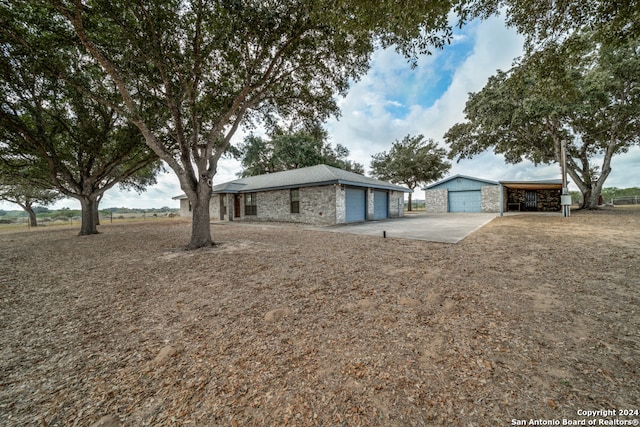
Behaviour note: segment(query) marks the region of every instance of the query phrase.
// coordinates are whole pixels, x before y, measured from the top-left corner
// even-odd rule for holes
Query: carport
[[[500,213],[517,211],[538,212],[559,212],[561,208],[562,180],[559,179],[555,180],[531,181],[500,181],[501,208]]]

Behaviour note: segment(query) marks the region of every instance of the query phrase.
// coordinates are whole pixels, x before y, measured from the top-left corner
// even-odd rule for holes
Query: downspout
[[[500,216],[502,217],[504,214],[504,188],[501,182],[500,185]]]

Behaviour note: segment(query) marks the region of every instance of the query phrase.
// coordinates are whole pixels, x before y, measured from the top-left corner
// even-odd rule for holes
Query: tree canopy
[[[81,235],[96,233],[97,205],[104,192],[118,184],[139,190],[155,182],[155,176],[161,166],[157,157],[146,145],[138,129],[120,116],[114,86],[95,68],[85,67],[83,53],[58,34],[49,32],[34,34],[31,27],[16,22],[19,6],[0,8],[3,27],[0,31],[0,158],[5,173],[20,177],[20,181],[12,181],[22,189],[54,189],[62,195],[79,200],[82,207]],[[112,104],[103,103],[86,96],[89,89],[96,93],[100,93],[104,100],[111,100]],[[47,19],[41,15],[35,15],[38,22]],[[60,79],[59,75],[71,75],[72,79]],[[46,49],[40,47],[41,42],[46,45]]]
[[[536,164],[560,163],[562,144],[566,146],[568,174],[583,194],[583,207],[595,207],[603,185],[611,171],[611,158],[639,143],[640,125],[637,119],[640,97],[640,57],[637,40],[618,41],[614,44],[601,43],[595,33],[577,33],[561,43],[551,43],[543,50],[526,55],[508,72],[498,71],[480,92],[471,94],[465,108],[466,122],[454,125],[445,136],[451,147],[450,157],[468,158],[488,149],[505,156],[507,162],[516,164],[526,158]]]
[[[240,175],[244,177],[295,169],[321,164],[325,164],[353,172],[364,174],[364,169],[362,165],[347,159],[349,152],[347,148],[339,144],[334,147],[326,141],[327,136],[326,132],[314,133],[302,131],[296,132],[279,132],[267,138],[251,135],[245,138],[244,143],[238,150],[237,156],[241,161],[243,170]]]
[[[466,2],[465,12],[471,17],[483,17],[504,12],[507,18],[507,24],[514,27],[526,37],[527,50],[531,52],[543,49],[548,43],[560,43],[574,33],[587,31],[595,33],[596,37],[604,43],[613,44],[626,40],[640,38],[640,8],[635,0],[565,0],[561,1],[539,0],[479,0]]]
[[[403,184],[413,191],[418,185],[425,184],[440,179],[450,169],[451,165],[446,159],[447,153],[444,148],[440,148],[433,139],[426,140],[423,135],[412,136],[407,134],[401,141],[396,140],[389,152],[383,152],[372,155],[371,168],[371,174],[376,178],[389,181],[396,184]],[[411,193],[409,193],[409,210],[411,210]]]
[[[59,76],[84,89],[87,97],[117,108],[117,113],[138,128],[150,148],[177,174],[181,187],[194,207],[190,248],[212,245],[208,209],[212,180],[220,158],[227,150],[231,139],[239,127],[260,123],[270,128],[280,122],[316,122],[339,113],[335,96],[345,94],[351,82],[367,72],[371,52],[379,46],[394,46],[411,60],[432,48],[444,46],[452,37],[449,14],[454,9],[460,13],[466,1],[415,1],[408,7],[404,2],[371,2],[367,0],[289,0],[267,1],[218,0],[99,1],[48,0],[41,2],[18,0],[5,7],[16,17],[9,26],[26,26],[40,37],[36,47],[44,52],[56,50],[47,39],[52,33],[76,42],[82,56],[81,74],[98,66],[101,74],[116,86],[119,96],[117,101],[77,81],[73,72]]]

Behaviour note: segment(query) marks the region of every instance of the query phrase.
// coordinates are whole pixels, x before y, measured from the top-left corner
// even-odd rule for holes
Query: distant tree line
[[[640,187],[621,188],[613,187],[603,188],[601,195],[603,204],[609,204],[616,200],[618,204],[635,204],[640,202]],[[570,193],[574,202],[580,203],[582,200],[582,194],[578,191],[572,191]]]
[[[98,212],[101,216],[106,217],[112,214],[158,214],[175,213],[180,210],[176,208],[171,208],[164,206],[166,207],[145,209],[135,208],[124,208],[126,207],[115,208],[117,207],[100,209]],[[54,217],[80,217],[82,211],[78,209],[63,208],[59,209],[52,209],[42,206],[34,206],[33,210],[37,218]],[[6,210],[0,209],[0,216],[11,217],[26,217],[30,215],[25,210]]]

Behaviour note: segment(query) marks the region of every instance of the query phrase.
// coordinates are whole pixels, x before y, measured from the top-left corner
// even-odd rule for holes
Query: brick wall
[[[244,198],[241,203],[242,220],[267,221],[277,221],[324,225],[335,224],[336,220],[336,191],[333,185],[314,187],[299,187],[299,213],[291,213],[290,196],[290,189],[260,192],[256,193],[257,209],[257,215],[244,216]]]
[[[404,199],[405,193],[397,191],[389,191],[389,208],[388,212],[390,218],[404,217]]]
[[[179,213],[180,217],[187,218],[191,218],[192,216],[191,209],[190,211],[189,204],[189,200],[187,199],[180,199],[180,208]]]
[[[372,188],[367,188],[366,191],[366,220],[370,220],[369,221],[374,219],[374,189]]]
[[[340,185],[335,185],[335,224],[342,224],[346,223],[346,190],[344,186]]]
[[[210,203],[210,216],[212,221],[222,220],[277,221],[324,225],[346,223],[346,213],[345,188],[339,185],[326,185],[328,186],[304,187],[299,188],[299,213],[290,213],[290,189],[256,192],[257,215],[245,215],[245,205],[244,194],[240,194],[240,217],[234,217],[234,194],[213,194]],[[389,191],[389,218],[404,217],[404,192]],[[189,208],[189,202],[186,198],[180,201],[180,216],[191,219],[192,213]],[[370,188],[367,196],[368,212],[373,213],[373,194]],[[221,214],[221,206],[225,207],[222,218]],[[224,199],[224,206],[220,201]]]
[[[500,212],[500,186],[494,185],[489,186],[483,186],[481,189],[481,208],[482,212],[489,213]]]
[[[425,191],[425,208],[426,212],[431,213],[444,213],[448,212],[448,191],[445,187],[441,189],[431,189]]]
[[[210,216],[211,220],[215,221],[219,219],[220,212],[219,208],[220,206],[220,202],[219,195],[214,194],[211,197],[209,205]],[[192,218],[192,211],[190,203],[188,199],[180,199],[180,208],[179,213],[180,217],[187,218]]]

